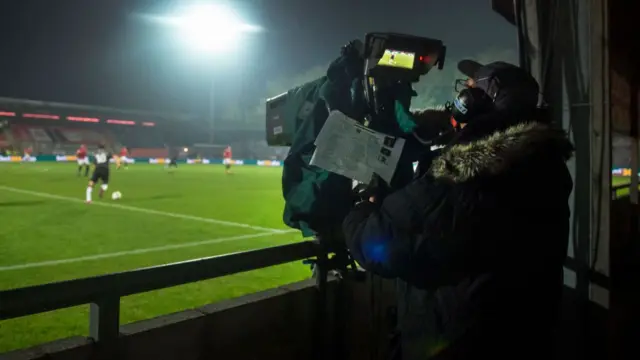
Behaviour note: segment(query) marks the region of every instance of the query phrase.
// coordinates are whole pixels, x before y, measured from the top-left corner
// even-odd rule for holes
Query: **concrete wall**
[[[2,355],[0,359],[22,360],[45,359],[67,360],[110,359],[169,359],[192,360],[219,358],[240,359],[279,359],[328,358],[318,351],[330,352],[336,343],[333,325],[339,324],[335,316],[337,306],[343,305],[347,315],[344,334],[341,338],[347,346],[348,359],[372,359],[370,343],[382,345],[376,351],[380,360],[385,353],[386,337],[389,331],[386,319],[386,304],[393,303],[393,284],[377,279],[374,294],[367,283],[349,282],[339,301],[336,297],[339,281],[331,280],[328,287],[328,311],[323,315],[329,329],[319,332],[316,325],[318,294],[313,279],[219,303],[122,326],[120,340],[110,346],[95,344],[89,339],[81,337],[70,338]],[[314,339],[326,345],[320,348],[314,343]],[[384,301],[371,301],[372,293],[377,299],[384,298]],[[377,332],[372,330],[374,324],[381,324]],[[374,319],[373,314],[381,314]]]

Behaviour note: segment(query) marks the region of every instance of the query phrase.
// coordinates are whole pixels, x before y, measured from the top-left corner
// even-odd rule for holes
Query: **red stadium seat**
[[[7,138],[2,129],[0,129],[0,147],[4,147],[9,145],[8,139]]]
[[[29,142],[33,141],[33,140],[29,131],[29,126],[21,125],[12,125],[11,128],[12,135],[15,141],[20,142]]]
[[[133,148],[130,153],[131,157],[154,158],[168,158],[169,154],[168,149],[164,148]]]
[[[49,130],[54,133],[59,142],[64,143],[81,144],[96,145],[102,143],[109,144],[113,137],[106,135],[106,131],[100,131],[82,128],[60,127],[54,127]]]

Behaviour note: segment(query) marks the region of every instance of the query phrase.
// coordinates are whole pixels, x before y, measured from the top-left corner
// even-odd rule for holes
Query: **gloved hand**
[[[357,204],[363,201],[376,202],[381,202],[391,191],[389,185],[380,177],[376,174],[374,174],[370,183],[368,184],[359,183],[354,181],[353,191],[356,198]]]
[[[413,132],[415,138],[425,145],[445,144],[449,142],[449,138],[453,134],[455,129],[451,120],[451,113],[447,106],[443,106],[434,108],[418,110],[412,112],[413,118],[417,124]]]

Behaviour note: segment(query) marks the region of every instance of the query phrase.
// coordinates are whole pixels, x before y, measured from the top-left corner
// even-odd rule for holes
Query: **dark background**
[[[148,20],[148,15],[168,14],[179,5],[185,5],[189,0],[172,1],[112,0],[1,0],[0,5],[0,96],[160,111],[203,113],[207,111],[211,80],[215,75],[216,106],[224,108],[227,103],[255,108],[265,96],[269,82],[285,82],[315,67],[323,67],[336,57],[341,45],[370,31],[395,31],[443,39],[448,47],[448,58],[452,59],[479,53],[490,47],[515,48],[516,40],[513,27],[492,11],[490,0],[317,0],[250,0],[229,2],[250,22],[261,26],[266,30],[246,41],[240,53],[208,57],[194,53],[166,27]],[[456,66],[451,61],[446,66]]]

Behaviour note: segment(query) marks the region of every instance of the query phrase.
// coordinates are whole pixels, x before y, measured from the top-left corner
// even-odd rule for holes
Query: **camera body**
[[[374,128],[383,131],[389,131],[389,125],[386,119],[393,118],[395,108],[395,101],[399,102],[408,110],[412,99],[416,94],[411,84],[418,82],[421,76],[425,75],[434,67],[441,69],[444,64],[446,48],[440,40],[394,33],[370,33],[365,36],[364,58],[365,56],[364,93],[368,111],[368,119]]]
[[[359,46],[351,46],[349,51],[344,50],[341,58],[357,56],[355,63],[363,65],[361,72],[354,75],[347,70],[334,72],[353,79],[340,79],[340,81],[330,81],[325,77],[313,81],[266,100],[266,139],[269,146],[291,146],[294,134],[299,125],[315,114],[318,97],[322,95],[322,88],[328,82],[334,85],[350,87],[347,89],[333,89],[332,93],[350,94],[352,102],[366,104],[362,112],[367,121],[379,130],[385,130],[386,125],[393,116],[394,101],[399,101],[408,108],[412,97],[415,93],[410,85],[416,82],[434,67],[442,68],[445,58],[446,48],[440,40],[402,34],[374,32],[366,34],[364,44],[357,42]],[[327,103],[324,107],[331,108],[330,99],[319,99]],[[355,59],[347,59],[344,63],[353,64]]]
[[[266,139],[269,146],[290,146],[293,141],[293,129],[288,126],[285,121],[286,116],[285,112],[289,97],[289,91],[266,100],[266,117],[265,121],[266,129]]]
[[[395,33],[368,33],[365,37],[364,51],[365,63],[365,77],[373,78],[379,82],[417,82],[420,76],[425,75],[436,65],[440,70],[444,64],[446,48],[440,40]]]

